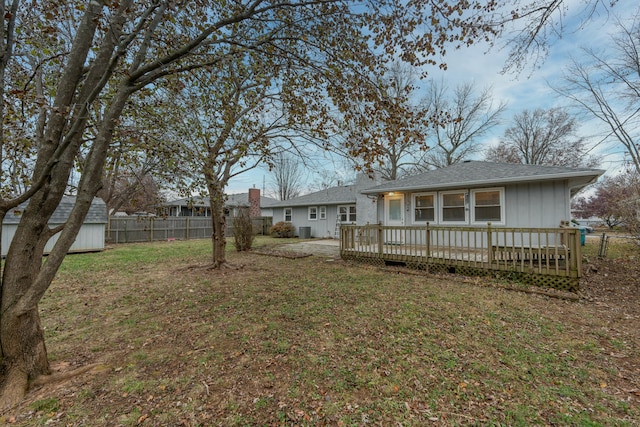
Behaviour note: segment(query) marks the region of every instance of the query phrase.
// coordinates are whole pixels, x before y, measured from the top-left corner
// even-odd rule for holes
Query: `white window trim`
[[[283,221],[286,222],[292,222],[293,216],[293,208],[289,208],[291,207],[287,208],[284,208],[283,211]],[[289,217],[290,215],[290,219],[288,221],[287,219],[287,211],[288,211],[290,212]]]
[[[311,221],[316,221],[318,218],[318,207],[316,206],[309,206],[308,209],[308,220]],[[311,216],[312,210],[315,210],[315,218],[312,218]]]
[[[420,221],[416,220],[415,216],[416,204],[416,197],[423,196],[433,196],[434,202],[434,217],[433,221],[430,221],[430,224],[437,224],[439,216],[438,213],[439,200],[437,192],[423,192],[419,193],[412,193],[412,199],[411,197],[412,203],[411,209],[412,215],[412,223],[417,224],[425,224],[429,221]]]
[[[438,211],[437,216],[440,221],[439,223],[443,225],[454,225],[469,224],[469,191],[465,189],[466,190],[457,190],[443,191],[438,193]],[[462,221],[445,221],[443,209],[445,208],[443,199],[445,195],[450,194],[461,194],[461,193],[465,195],[464,201],[464,205],[465,219]]]
[[[318,219],[322,220],[326,220],[327,216],[327,213],[326,206],[322,206],[318,207]]]
[[[350,205],[339,205],[337,208],[338,216],[338,220],[342,223],[355,223],[357,219],[357,209],[355,215],[356,215],[356,219],[351,221],[350,216],[351,216],[350,209],[351,207],[355,208],[357,206],[353,204]],[[340,216],[341,216],[340,211],[341,207],[342,209],[343,207],[347,209],[347,220],[345,221],[341,221]]]
[[[487,225],[487,222],[491,222],[492,225],[505,225],[506,221],[505,216],[505,191],[504,187],[494,187],[492,188],[479,188],[471,190],[470,195],[469,205],[469,209],[468,209],[471,213],[471,224],[476,225]],[[500,213],[501,221],[476,221],[475,216],[475,194],[479,192],[488,192],[490,191],[498,191],[500,199]]]

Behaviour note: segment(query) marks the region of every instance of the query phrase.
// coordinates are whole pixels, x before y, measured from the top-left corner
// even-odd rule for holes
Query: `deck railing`
[[[581,273],[580,235],[577,228],[512,228],[494,227],[489,224],[485,227],[414,226],[386,226],[379,224],[369,224],[364,226],[352,225],[341,225],[341,254],[342,258],[378,262],[397,262],[418,267],[440,266],[485,271],[502,271],[529,276],[544,276],[542,283],[548,285],[558,282],[561,288],[575,288]]]

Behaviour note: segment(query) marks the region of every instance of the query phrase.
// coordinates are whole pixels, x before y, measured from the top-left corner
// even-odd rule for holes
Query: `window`
[[[418,194],[414,194],[413,199],[413,209],[414,215],[413,222],[435,222],[435,193],[422,193]]]
[[[284,208],[284,221],[287,222],[291,222],[292,220],[292,208]]]
[[[461,222],[467,222],[465,201],[466,197],[466,192],[445,192],[441,194],[441,217],[442,223]]]
[[[317,220],[318,216],[318,208],[316,207],[309,207],[308,210],[308,219],[311,220]]]
[[[472,190],[471,195],[471,202],[473,213],[472,221],[476,223],[484,223],[488,222],[497,223],[504,223],[504,190],[501,188],[494,188],[490,189],[486,189]]]
[[[321,220],[325,220],[326,218],[326,206],[320,206],[319,209],[319,219]]]
[[[350,222],[356,222],[356,205],[350,205],[348,206],[338,206],[338,219],[341,223]]]
[[[393,198],[388,196],[387,201],[387,219],[390,224],[394,224],[403,223],[403,208],[404,200],[403,196],[397,196]]]

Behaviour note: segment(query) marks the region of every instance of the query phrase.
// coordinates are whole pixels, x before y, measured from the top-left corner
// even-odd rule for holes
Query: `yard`
[[[100,253],[69,256],[40,307],[56,379],[36,386],[21,407],[0,416],[0,423],[21,426],[116,426],[219,425],[223,426],[480,425],[638,425],[640,414],[640,321],[639,251],[624,244],[613,244],[609,252],[617,259],[595,260],[596,240],[589,239],[585,252],[590,261],[581,299],[559,298],[515,290],[518,285],[461,276],[430,276],[313,257],[295,259],[229,252],[229,259],[245,268],[213,272],[191,266],[207,263],[210,249],[208,240],[119,245]],[[275,240],[263,239],[258,244],[275,244]]]

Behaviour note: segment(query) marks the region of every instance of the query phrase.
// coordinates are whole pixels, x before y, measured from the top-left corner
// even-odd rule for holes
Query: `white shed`
[[[69,252],[85,252],[102,251],[105,247],[105,231],[108,218],[106,206],[105,202],[99,198],[95,198],[91,206],[83,224]],[[9,247],[21,218],[22,213],[28,202],[26,202],[15,208],[9,211],[5,217],[2,226],[2,257],[6,256]],[[64,196],[49,222],[50,227],[55,227],[64,223],[67,219],[71,210],[75,203],[75,197],[69,196]],[[55,234],[49,241],[45,247],[45,253],[49,253],[53,247],[58,238],[59,234]]]

